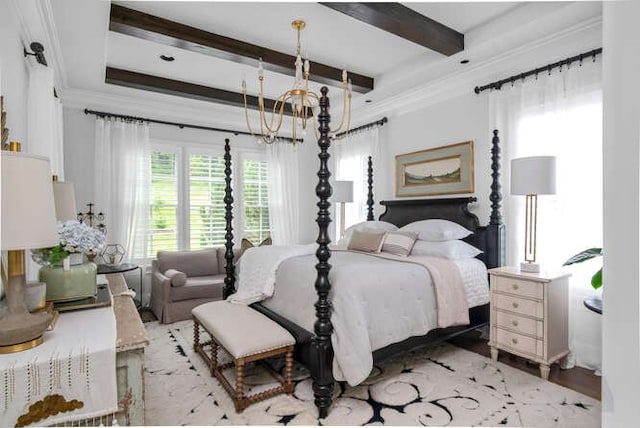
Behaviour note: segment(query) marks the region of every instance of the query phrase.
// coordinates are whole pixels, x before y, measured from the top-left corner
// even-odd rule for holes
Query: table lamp
[[[43,157],[23,153],[19,153],[20,143],[10,142],[10,151],[0,151],[1,165],[1,251],[8,251],[7,277],[5,283],[5,288],[8,306],[4,316],[0,320],[0,353],[16,352],[32,348],[42,343],[42,334],[50,325],[51,315],[45,312],[28,313],[25,303],[25,249],[47,248],[57,245],[59,241],[56,224],[56,218],[49,160]]]
[[[340,221],[339,238],[343,237],[345,229],[345,203],[349,202],[353,202],[353,181],[335,181],[333,188],[333,194],[332,198],[335,203],[340,203]]]
[[[57,175],[53,175],[53,190],[56,213],[57,221],[63,221],[76,220],[77,215],[74,186],[72,182],[66,182],[58,181]]]
[[[552,156],[538,156],[513,159],[511,163],[511,195],[526,195],[525,236],[525,249],[524,254],[525,262],[521,263],[520,270],[524,272],[540,272],[540,266],[536,261],[537,208],[537,195],[550,194],[556,194],[556,158]]]

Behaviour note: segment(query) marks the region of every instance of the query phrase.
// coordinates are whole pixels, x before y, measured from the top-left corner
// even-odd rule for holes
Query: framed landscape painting
[[[396,197],[403,197],[441,195],[474,192],[473,141],[459,143],[395,156],[395,171]]]

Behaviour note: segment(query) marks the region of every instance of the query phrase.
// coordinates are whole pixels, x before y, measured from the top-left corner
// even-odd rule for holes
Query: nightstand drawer
[[[543,338],[543,321],[530,318],[523,317],[509,313],[497,310],[496,313],[496,324],[498,328],[505,328],[516,332],[535,336],[539,338]]]
[[[507,277],[493,277],[494,280],[491,285],[498,291],[514,294],[525,297],[529,297],[539,299],[543,299],[544,291],[543,284],[538,282],[529,281]]]
[[[502,309],[508,311],[539,318],[542,319],[544,313],[542,301],[530,300],[493,292],[491,297],[493,305],[498,309]]]
[[[543,341],[531,337],[518,334],[498,328],[497,331],[497,343],[498,347],[526,354],[531,356],[543,358]]]

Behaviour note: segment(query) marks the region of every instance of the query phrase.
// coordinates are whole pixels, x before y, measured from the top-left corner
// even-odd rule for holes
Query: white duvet
[[[330,273],[332,288],[329,296],[333,306],[332,319],[334,330],[332,337],[334,352],[333,375],[338,380],[345,380],[351,385],[358,385],[368,376],[373,366],[372,352],[412,336],[423,335],[432,329],[438,327],[438,314],[435,294],[429,271],[423,265],[394,261],[355,252],[334,251],[329,262],[332,266]],[[267,279],[261,296],[263,305],[312,332],[315,319],[314,303],[318,299],[313,285],[317,274],[315,267],[317,260],[314,254],[304,253],[310,249],[295,249],[290,251],[305,254],[289,257],[282,255],[289,250],[274,250],[278,255],[266,256],[268,246],[251,249],[254,254],[245,260],[246,252],[241,259],[238,272],[238,293],[229,299],[242,304],[241,296],[251,296],[250,300],[255,301],[255,289],[263,279]],[[456,261],[467,297],[466,305],[473,306],[488,302],[488,287],[486,268],[478,259]],[[249,263],[260,263],[260,267],[249,267]],[[256,277],[255,272],[262,272],[261,279]],[[272,269],[273,276],[265,273]]]

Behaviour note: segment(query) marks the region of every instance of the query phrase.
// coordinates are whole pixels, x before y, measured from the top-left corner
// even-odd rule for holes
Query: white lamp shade
[[[56,220],[50,164],[48,158],[18,152],[0,151],[1,163],[1,250],[6,251],[52,247],[59,243]]]
[[[353,202],[353,181],[335,181],[333,188],[333,194],[332,198],[334,202]]]
[[[57,220],[60,221],[77,220],[77,213],[74,186],[72,182],[65,182],[53,181],[53,188],[55,205]]]
[[[556,194],[556,158],[552,156],[536,156],[513,159],[511,162],[511,188],[510,193],[514,195],[529,195]]]

